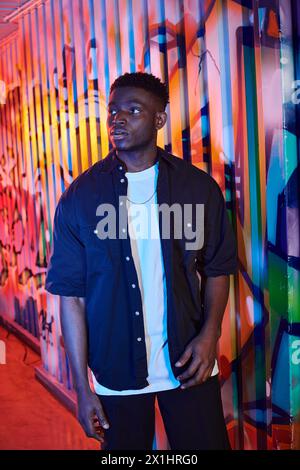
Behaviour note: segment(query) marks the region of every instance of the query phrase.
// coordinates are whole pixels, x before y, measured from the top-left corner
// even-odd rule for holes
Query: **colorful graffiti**
[[[107,154],[109,147],[106,131],[106,110],[110,83],[121,73],[140,70],[154,73],[169,84],[168,123],[159,134],[158,144],[212,174],[222,188],[238,242],[239,272],[231,281],[230,298],[224,320],[219,355],[223,399],[228,429],[233,449],[271,449],[300,448],[300,272],[299,221],[300,150],[299,141],[300,117],[300,2],[286,0],[48,0],[38,3],[33,1],[14,19],[19,25],[18,31],[0,45],[0,314],[11,321],[16,321],[40,340],[43,363],[49,374],[70,390],[72,383],[60,331],[58,299],[45,293],[43,286],[52,242],[52,224],[55,206],[61,194],[76,176]]]

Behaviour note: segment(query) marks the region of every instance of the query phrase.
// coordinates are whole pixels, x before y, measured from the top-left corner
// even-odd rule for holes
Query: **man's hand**
[[[77,417],[87,436],[87,437],[94,438],[100,442],[104,444],[104,433],[103,428],[108,430],[109,426],[108,421],[103,410],[101,403],[97,395],[90,390],[86,390],[77,392]]]
[[[185,389],[202,383],[206,381],[210,377],[215,364],[217,343],[219,338],[218,335],[213,332],[203,331],[198,335],[189,343],[180,359],[175,364],[176,367],[182,367],[192,356],[192,360],[187,370],[177,377],[178,380],[183,381],[188,380],[180,387]]]
[[[186,371],[179,375],[176,379],[181,380],[187,380],[180,388],[188,388],[206,381],[211,375],[215,363],[217,344],[221,334],[221,325],[228,298],[229,288],[229,275],[219,275],[221,276],[203,278],[205,322],[199,334],[189,343],[181,357],[175,365],[177,367],[183,367],[191,358],[191,362]]]

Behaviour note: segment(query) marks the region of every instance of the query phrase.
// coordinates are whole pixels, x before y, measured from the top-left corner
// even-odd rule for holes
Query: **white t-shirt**
[[[158,163],[140,172],[126,172],[128,183],[127,198],[128,220],[128,225],[132,254],[136,269],[141,293],[144,323],[147,356],[149,385],[142,389],[117,391],[109,389],[100,385],[92,374],[95,392],[104,395],[128,395],[155,392],[172,389],[177,387],[181,384],[174,376],[170,363],[167,333],[167,296],[166,283],[159,231],[158,209],[156,188],[158,173]],[[218,374],[217,361],[211,375]]]

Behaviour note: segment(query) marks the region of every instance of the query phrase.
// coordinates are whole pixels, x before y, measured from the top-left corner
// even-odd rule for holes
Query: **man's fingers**
[[[187,381],[183,384],[181,386],[182,389],[184,389],[188,388],[192,386],[198,385],[204,382],[207,375],[207,373],[210,369],[211,368],[207,369],[207,365],[201,364],[198,370],[191,379]]]
[[[198,370],[201,363],[199,360],[194,360],[190,365],[187,370],[178,376],[177,377],[178,380],[186,380],[193,376],[197,371]]]
[[[104,439],[105,438],[96,433],[92,433],[94,434],[89,435],[91,434],[87,434],[87,437],[96,439],[98,442],[103,443],[105,442]]]
[[[102,443],[104,442],[104,432],[102,427],[99,422],[99,420],[94,409],[94,412],[89,415],[83,416],[79,419],[79,421],[87,437],[96,439],[98,441]]]
[[[99,399],[95,394],[89,393],[78,394],[77,411],[77,417],[81,425],[84,430],[87,437],[93,438],[103,443],[104,441],[104,429],[108,429],[109,425],[104,412],[103,412],[101,403]]]
[[[98,405],[95,409],[96,415],[98,419],[100,424],[104,429],[108,429],[110,427],[107,419],[104,412],[100,402],[99,400],[99,407]]]
[[[99,430],[103,430],[103,429],[100,423],[99,422],[98,418],[97,418],[95,419],[94,420],[94,424],[93,422],[94,429]]]
[[[213,366],[212,368],[211,366],[206,374],[204,374],[202,381],[205,382],[210,378],[213,370]]]
[[[176,367],[181,367],[188,361],[192,354],[192,350],[190,349],[186,349],[183,354],[180,358],[175,364]]]
[[[92,438],[94,438],[100,442],[102,442],[103,444],[104,440],[103,438],[94,428],[94,426],[93,421],[90,416],[90,419],[88,419],[84,422],[83,422],[82,426],[85,432],[87,437]]]

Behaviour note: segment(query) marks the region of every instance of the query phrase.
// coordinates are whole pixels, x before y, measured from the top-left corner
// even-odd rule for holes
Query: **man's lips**
[[[129,133],[124,129],[114,128],[116,129],[111,130],[110,135],[115,139],[123,138],[129,135]]]

